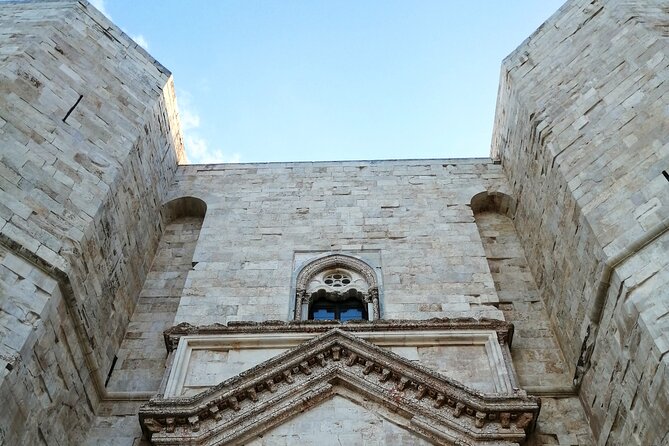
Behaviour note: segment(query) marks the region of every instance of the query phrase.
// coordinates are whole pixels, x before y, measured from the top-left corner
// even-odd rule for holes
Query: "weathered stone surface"
[[[297,253],[353,251],[364,257],[366,251],[378,252],[382,263],[379,273],[382,277],[381,317],[391,319],[471,316],[501,318],[501,312],[494,307],[497,297],[469,204],[472,196],[482,191],[502,188],[506,185],[500,166],[485,160],[424,160],[416,161],[289,163],[245,165],[181,166],[170,194],[174,196],[191,195],[203,199],[209,208],[193,258],[197,264],[189,274],[175,321],[202,324],[240,320],[290,319],[291,277],[295,272],[293,258]],[[350,194],[338,195],[335,187],[345,185]],[[411,184],[419,176],[421,184]]]
[[[99,401],[105,397],[104,380],[123,335],[161,234],[156,217],[178,162],[183,159],[171,74],[85,1],[0,3],[0,243],[11,252],[6,257],[10,271],[21,278],[7,283],[2,295],[3,343],[12,349],[3,370],[0,397],[7,409],[0,418],[0,438],[7,444],[79,444]],[[42,270],[46,280],[16,269],[19,257],[33,270]],[[50,280],[59,285],[53,291],[44,291]],[[23,358],[15,368],[5,367],[19,356]],[[16,306],[17,298],[28,306]]]
[[[117,362],[109,377],[107,388],[111,391],[140,391],[157,392],[164,375],[166,354],[163,339],[163,331],[174,325],[174,320],[188,271],[191,269],[193,252],[199,235],[202,219],[198,217],[182,217],[166,225],[149,272],[144,281],[134,312],[126,329],[125,336],[117,354]]]
[[[330,400],[326,401],[314,408],[259,436],[246,444],[250,446],[279,445],[292,445],[297,444],[315,446],[350,444],[380,445],[397,444],[430,445],[431,443],[380,415],[378,407],[372,402],[367,402],[368,408],[363,407],[341,396],[335,396]]]
[[[397,413],[412,432],[440,444],[455,443],[511,445],[525,439],[527,432],[533,430],[540,408],[540,400],[518,391],[484,394],[363,340],[359,337],[335,328],[195,396],[155,398],[140,409],[140,421],[146,436],[156,444],[173,445],[187,443],[203,444],[242,443],[312,407],[343,392],[356,400],[374,400],[387,411]]]
[[[580,396],[598,444],[661,444],[669,441],[666,414],[668,372],[666,368],[667,328],[666,255],[652,254],[666,251],[664,238],[669,227],[668,182],[663,172],[669,165],[668,116],[669,90],[669,39],[666,32],[669,15],[665,1],[606,1],[570,1],[503,62],[492,152],[500,156],[517,202],[515,222],[530,265],[576,385],[581,383]],[[633,300],[632,295],[649,296]]]
[[[526,446],[565,445],[589,446],[594,444],[592,434],[579,399],[575,396],[566,398],[552,398],[542,397],[542,413],[537,423],[535,431],[529,435]]]
[[[88,428],[88,422],[94,415],[94,408],[87,396],[88,391],[81,382],[87,380],[86,369],[82,367],[83,357],[57,281],[40,267],[0,246],[0,407],[0,444],[38,444],[52,438],[62,441],[80,442]]]
[[[0,2],[0,367],[0,444],[149,444],[136,420],[140,405],[166,389],[175,358],[191,338],[234,335],[243,340],[234,348],[211,346],[189,351],[196,369],[186,376],[186,397],[155,398],[141,416],[144,431],[173,444],[204,437],[224,419],[231,439],[261,444],[321,442],[324,431],[331,442],[452,442],[445,430],[462,439],[498,438],[497,445],[527,439],[525,444],[664,444],[669,442],[669,295],[668,224],[669,114],[669,11],[661,0],[571,0],[504,61],[493,141],[492,159],[377,161],[178,166],[184,159],[171,74],[84,0],[60,0],[44,2]],[[321,255],[347,255],[368,266],[354,270],[366,277],[374,322],[294,322],[301,267]],[[284,360],[316,347],[309,339],[336,327],[346,349],[314,351],[276,375]],[[400,331],[441,330],[454,335],[454,343],[425,338],[393,344],[389,339]],[[514,385],[542,395],[544,407],[537,421],[538,403]],[[307,333],[300,343],[280,346],[279,337]],[[471,341],[476,331],[487,330],[495,343]],[[262,406],[272,420],[258,418],[251,409]],[[322,422],[329,412],[338,420]]]
[[[551,324],[536,286],[512,221],[509,217],[493,212],[475,213],[475,217],[500,301],[499,308],[504,311],[505,319],[514,324],[514,343],[512,353],[520,386],[524,388],[530,387],[534,390],[553,388],[571,389],[572,377],[559,349]]]

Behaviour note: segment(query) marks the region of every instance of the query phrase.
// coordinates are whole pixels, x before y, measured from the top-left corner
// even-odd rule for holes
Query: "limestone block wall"
[[[669,49],[666,30],[669,17],[664,1],[579,1],[570,1],[503,62],[493,142],[493,155],[500,157],[518,205],[515,223],[539,289],[576,385],[583,381],[580,395],[598,442],[617,444],[660,444],[668,428],[658,423],[640,435],[635,417],[625,416],[626,410],[650,420],[652,406],[626,400],[622,411],[616,404],[591,404],[586,395],[605,395],[609,388],[626,388],[625,392],[648,394],[648,382],[622,381],[613,364],[654,369],[667,348],[662,340],[667,294],[655,287],[648,302],[617,304],[623,298],[615,287],[616,265],[622,261],[641,268],[639,248],[651,249],[669,226],[668,183],[662,172],[669,164],[667,120]],[[619,345],[654,345],[660,356],[626,358],[623,348],[609,348],[614,338]],[[639,325],[638,338],[611,327],[604,315],[608,308],[617,308],[614,318],[628,326]],[[661,372],[657,382],[665,382],[668,374]],[[631,271],[621,278],[631,280]],[[610,380],[594,378],[596,373]],[[648,261],[657,268],[657,259]]]
[[[207,203],[208,209],[193,259],[195,265],[189,273],[175,321],[196,324],[222,323],[238,320],[286,320],[290,318],[291,278],[299,266],[299,259],[327,252],[344,252],[378,261],[383,284],[381,307],[383,318],[482,317],[502,318],[501,312],[493,306],[498,300],[469,204],[472,196],[482,191],[504,187],[505,181],[500,167],[487,160],[423,160],[419,161],[400,161],[180,166],[171,195],[197,195]]]
[[[525,256],[524,251],[512,219],[516,209],[515,201],[508,196],[500,193],[490,194],[476,195],[472,200],[472,208],[499,299],[499,307],[504,313],[506,320],[514,323],[514,341],[511,353],[515,363],[519,384],[524,388],[552,387],[554,392],[570,392],[572,378],[559,347],[549,318]]]
[[[612,277],[596,345],[590,359],[591,369],[585,376],[581,388],[581,396],[585,410],[589,414],[594,430],[600,433],[600,441],[607,441],[612,444],[667,444],[669,440],[669,429],[666,410],[669,405],[669,357],[666,353],[669,348],[669,264],[666,254],[669,250],[669,234],[665,234],[620,265]]]
[[[578,398],[571,389],[572,376],[565,362],[549,318],[526,259],[512,219],[501,213],[488,210],[474,213],[500,302],[499,307],[503,312],[506,320],[514,324],[514,338],[511,353],[519,386],[532,394],[539,394],[542,398],[542,410],[536,429],[527,441],[529,445],[557,444],[586,446],[594,443],[590,428]]]
[[[0,444],[44,444],[48,438],[61,439],[80,439],[88,427],[83,423],[92,417],[91,405],[80,402],[87,400],[81,385],[78,364],[83,360],[82,353],[77,344],[76,335],[69,320],[61,320],[67,311],[58,286],[58,282],[38,265],[23,258],[0,246],[0,404],[2,411],[0,418]],[[39,419],[33,418],[36,411],[44,414]]]
[[[166,351],[162,332],[173,325],[187,273],[191,268],[192,257],[203,220],[198,217],[182,217],[167,224],[150,270],[147,276],[121,345],[117,354],[117,360],[109,378],[107,389],[114,391],[130,391],[157,392],[165,371]]]
[[[38,387],[65,380],[68,390],[47,397],[18,399],[23,406],[11,426],[27,421],[19,431],[11,427],[4,436],[8,444],[38,444],[43,437],[62,444],[77,444],[103,391],[103,382],[123,335],[160,237],[159,211],[178,161],[183,159],[171,74],[85,1],[54,1],[50,2],[0,3],[0,243],[10,252],[45,272],[58,284],[59,292],[50,293],[41,313],[35,312],[31,330],[23,345],[13,345],[14,355],[23,365],[4,372],[7,382],[21,382],[29,395]],[[7,323],[12,326],[25,325],[19,313],[7,317],[18,319]],[[47,431],[38,427],[45,419],[55,424]],[[3,401],[17,398],[19,390],[12,394],[2,394]],[[52,353],[64,364],[56,366],[48,359]],[[21,294],[13,290],[1,298],[4,306],[8,294]]]
[[[484,247],[500,300],[500,308],[504,312],[506,320],[514,323],[514,341],[512,354],[521,387],[545,385],[569,387],[572,381],[568,368],[565,364],[550,323],[519,242],[511,219],[494,212],[476,214],[476,221],[481,232]]]

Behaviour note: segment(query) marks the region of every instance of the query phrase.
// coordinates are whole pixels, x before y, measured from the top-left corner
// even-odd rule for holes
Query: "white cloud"
[[[240,155],[236,153],[228,157],[221,149],[214,149],[210,148],[208,142],[202,137],[184,132],[184,142],[187,158],[189,163],[196,164],[232,163],[240,163]]]
[[[93,6],[110,19],[111,19],[111,17],[105,7],[105,0],[89,0],[90,4]]]
[[[191,108],[185,105],[187,101],[182,101],[182,104],[179,108],[180,121],[181,125],[182,131],[187,132],[191,130],[196,129],[200,126],[200,119],[199,115]]]
[[[212,148],[208,140],[201,136],[197,130],[200,126],[200,117],[199,113],[192,103],[192,97],[188,92],[180,91],[177,93],[179,114],[185,149],[187,157],[189,163],[196,164],[231,163],[239,163],[241,158],[239,154],[235,153],[228,155],[220,148]]]
[[[149,46],[148,42],[145,37],[141,34],[137,34],[139,35],[131,36],[131,37],[137,44],[143,48],[148,51],[149,50]]]

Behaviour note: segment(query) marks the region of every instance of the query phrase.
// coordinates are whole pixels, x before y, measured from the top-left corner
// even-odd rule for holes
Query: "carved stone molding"
[[[317,259],[306,265],[298,274],[296,281],[296,291],[306,290],[309,280],[316,274],[326,269],[339,268],[351,269],[361,274],[367,282],[371,289],[378,287],[378,283],[375,272],[366,262],[351,256],[340,254],[335,254]]]
[[[296,279],[293,306],[294,310],[293,319],[297,321],[306,319],[309,308],[313,301],[320,298],[332,301],[341,301],[351,298],[359,299],[365,306],[368,320],[374,320],[380,318],[379,293],[379,281],[373,268],[364,261],[352,256],[341,254],[333,254],[315,259],[305,265],[298,273]],[[377,299],[371,299],[372,295],[376,295]]]
[[[165,330],[163,334],[166,347],[168,353],[174,351],[177,347],[181,337],[191,335],[205,335],[282,332],[293,333],[323,333],[336,328],[346,332],[391,331],[451,330],[492,330],[496,332],[498,341],[511,347],[513,337],[514,327],[512,323],[495,319],[453,318],[434,318],[426,320],[415,320],[391,319],[368,321],[348,321],[343,323],[339,321],[286,321],[270,320],[261,322],[245,321],[230,321],[227,325],[219,324],[196,326],[186,323],[182,323]]]
[[[533,427],[540,409],[540,400],[519,391],[507,394],[483,394],[339,329],[335,328],[193,397],[154,399],[140,409],[139,416],[142,429],[153,444],[167,445],[188,444],[206,445],[217,444],[238,444],[264,432],[303,411],[336,394],[339,387],[343,386],[408,418],[410,430],[438,444],[487,444],[492,441],[499,445],[519,443]]]

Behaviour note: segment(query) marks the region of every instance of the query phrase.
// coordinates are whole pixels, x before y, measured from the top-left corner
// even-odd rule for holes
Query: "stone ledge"
[[[261,322],[245,321],[231,321],[226,324],[219,324],[196,326],[186,323],[181,323],[164,331],[164,338],[167,351],[172,353],[177,347],[181,336],[253,333],[283,332],[294,333],[323,333],[336,328],[348,332],[375,331],[410,331],[444,329],[457,330],[493,330],[497,333],[498,341],[511,347],[513,336],[514,327],[512,323],[494,319],[488,319],[460,318],[456,319],[442,318],[433,318],[425,320],[412,320],[396,319],[368,321],[350,321],[343,323],[339,321],[316,321],[312,320],[298,321],[290,321],[270,320]]]

